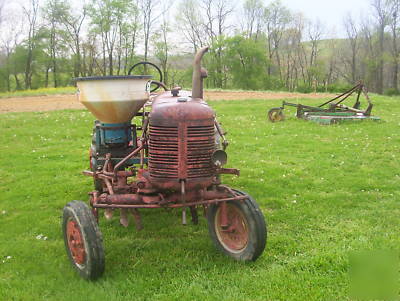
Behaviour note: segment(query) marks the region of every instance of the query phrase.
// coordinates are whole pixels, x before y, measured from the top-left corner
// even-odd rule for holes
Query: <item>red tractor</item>
[[[141,217],[138,209],[153,208],[182,208],[182,222],[186,225],[186,213],[189,209],[193,224],[198,222],[198,208],[203,207],[207,216],[209,233],[217,249],[236,260],[245,261],[255,261],[265,249],[267,232],[263,214],[256,202],[246,193],[221,184],[220,174],[228,174],[239,175],[239,170],[223,167],[227,160],[225,149],[228,143],[213,111],[203,99],[203,80],[207,75],[207,71],[201,67],[201,59],[209,48],[205,47],[199,50],[194,59],[193,82],[192,91],[182,91],[177,87],[168,92],[162,81],[151,81],[149,76],[139,75],[78,78],[79,99],[98,119],[95,124],[90,154],[90,170],[84,171],[85,175],[93,177],[95,190],[90,193],[90,208],[85,202],[73,201],[64,206],[62,226],[67,253],[73,266],[83,278],[93,280],[101,276],[105,267],[105,255],[98,223],[99,211],[104,208],[105,218],[111,218],[115,212],[119,212],[121,225],[128,226],[128,215],[132,214],[138,231],[142,228]],[[149,92],[152,83],[165,88],[165,92],[154,96]]]

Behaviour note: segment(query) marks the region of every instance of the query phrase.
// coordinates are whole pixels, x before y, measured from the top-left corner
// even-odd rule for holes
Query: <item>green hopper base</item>
[[[315,112],[309,112],[304,115],[304,119],[308,120],[324,125],[328,125],[345,122],[354,122],[368,120],[378,121],[381,120],[380,117],[372,116],[366,116],[362,114],[358,114],[341,112],[334,112],[330,113],[326,112],[325,113]]]

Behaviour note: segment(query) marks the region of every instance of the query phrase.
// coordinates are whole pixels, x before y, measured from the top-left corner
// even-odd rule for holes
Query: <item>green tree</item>
[[[136,10],[136,6],[131,0],[95,0],[89,8],[89,14],[91,18],[92,30],[101,36],[103,56],[103,74],[106,74],[107,64],[108,62],[108,71],[109,75],[113,75],[114,71],[114,56],[118,40],[121,36],[120,33],[127,21],[128,16],[134,11]]]
[[[265,51],[262,43],[249,38],[245,38],[241,36],[233,36],[235,37],[228,38],[224,40],[224,62],[227,69],[232,78],[232,84],[235,88],[255,90],[265,88],[267,84],[268,78],[266,72],[268,67],[268,63],[265,55]]]

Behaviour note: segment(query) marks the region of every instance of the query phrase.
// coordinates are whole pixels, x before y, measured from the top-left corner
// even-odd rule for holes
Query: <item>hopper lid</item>
[[[101,80],[112,80],[131,79],[150,79],[153,77],[150,75],[119,75],[115,76],[96,76],[82,77],[74,78],[75,81],[82,81]]]

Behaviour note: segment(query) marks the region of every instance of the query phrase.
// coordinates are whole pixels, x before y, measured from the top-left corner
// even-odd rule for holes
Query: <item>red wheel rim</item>
[[[217,210],[215,218],[215,227],[217,236],[222,245],[232,253],[238,253],[245,249],[248,243],[249,229],[247,221],[242,212],[238,207],[231,204],[227,204],[227,211],[228,227],[224,228],[221,225],[221,213],[220,206]]]
[[[77,223],[72,219],[70,219],[67,223],[67,234],[68,246],[72,257],[75,263],[79,264],[81,265],[85,263],[86,255],[83,239],[81,232]]]

